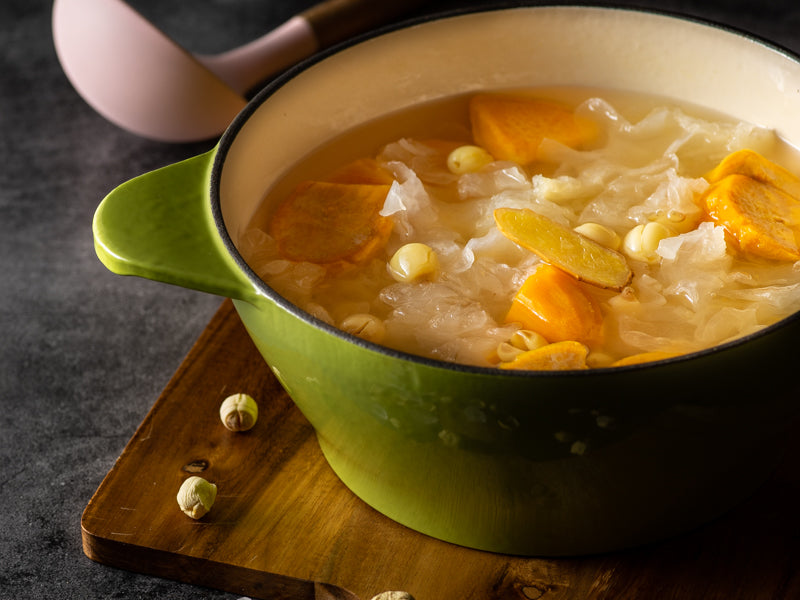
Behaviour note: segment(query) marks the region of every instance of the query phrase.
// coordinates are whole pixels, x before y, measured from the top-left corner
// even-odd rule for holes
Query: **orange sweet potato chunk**
[[[379,214],[389,190],[390,185],[353,184],[307,181],[298,185],[293,192],[278,208],[270,221],[268,232],[276,240],[281,256],[290,260],[325,264],[341,262],[361,263],[375,256],[384,246],[392,230],[392,222]]]
[[[748,149],[744,149],[732,153],[722,160],[719,165],[706,175],[706,179],[709,183],[713,184],[732,174],[744,175],[763,183],[770,184],[783,190],[796,198],[800,198],[800,178],[783,167],[767,159],[755,151]]]
[[[538,150],[543,139],[548,138],[574,148],[579,148],[595,139],[597,135],[596,127],[590,121],[577,117],[570,108],[559,103],[521,95],[495,94],[479,94],[471,98],[469,108],[473,136],[476,143],[484,148],[497,159],[513,161],[523,165],[531,163],[539,158]]]
[[[560,341],[532,350],[521,353],[510,362],[500,364],[499,368],[507,370],[542,370],[546,371],[563,370],[581,370],[588,369],[586,361],[589,349],[584,345],[575,341]]]
[[[580,283],[573,277],[555,266],[543,263],[528,277],[512,300],[512,304],[505,318],[506,323],[520,323],[525,328],[539,333],[550,342],[573,340],[591,346],[599,344],[603,338],[603,317],[600,306],[594,298],[583,290]]]
[[[790,261],[800,260],[800,200],[773,185],[759,181],[746,175],[734,173],[724,177],[712,185],[703,196],[703,201],[708,214],[714,222],[722,225],[741,251],[767,259]]]

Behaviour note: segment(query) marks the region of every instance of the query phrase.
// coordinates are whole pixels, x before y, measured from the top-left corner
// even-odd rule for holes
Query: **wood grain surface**
[[[775,600],[800,597],[800,478],[797,469],[800,445],[794,442],[780,469],[753,497],[719,520],[689,534],[651,546],[606,555],[561,559],[512,557],[462,548],[418,534],[382,516],[355,497],[335,476],[320,453],[312,428],[291,402],[260,357],[230,303],[225,300],[86,507],[82,520],[83,545],[87,557],[110,566],[266,599],[367,599],[384,590],[406,590],[418,600],[559,600],[632,599]],[[197,522],[180,513],[175,497],[181,482],[192,473],[218,484],[217,500],[210,513]],[[251,393],[259,403],[260,415],[255,428],[245,433],[228,432],[219,421],[218,406],[227,395],[238,392]]]

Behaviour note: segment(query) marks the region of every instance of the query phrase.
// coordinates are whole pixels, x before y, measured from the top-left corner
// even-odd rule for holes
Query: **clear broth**
[[[398,284],[386,272],[386,261],[399,245],[411,239],[394,233],[385,255],[354,271],[333,275],[318,265],[286,263],[262,237],[276,205],[303,180],[320,179],[353,160],[385,154],[387,146],[403,154],[397,140],[411,140],[412,153],[417,140],[443,139],[462,144],[472,144],[467,105],[471,94],[425,103],[359,126],[309,154],[278,181],[257,210],[239,246],[246,260],[270,286],[303,309],[337,327],[352,313],[369,313],[387,324],[385,345],[408,352],[455,362],[493,367],[493,349],[510,337],[519,326],[503,322],[514,291],[539,263],[538,259],[505,247],[486,251],[471,267],[427,284]],[[623,294],[584,285],[600,304],[606,316],[607,343],[590,353],[591,366],[606,367],[622,357],[645,352],[687,353],[744,335],[786,316],[800,307],[800,270],[793,265],[715,257],[719,265],[699,265],[687,259],[663,279],[651,266],[636,264],[634,282]],[[609,134],[616,145],[613,155],[603,156],[603,143],[597,149],[602,160],[619,160],[632,173],[642,173],[641,181],[619,194],[638,193],[638,187],[657,195],[658,180],[651,181],[650,169],[672,133],[686,135],[673,121],[707,122],[675,154],[679,187],[692,179],[700,190],[703,176],[727,154],[741,147],[749,147],[795,173],[800,172],[800,154],[771,131],[744,124],[716,112],[662,98],[583,88],[525,90],[538,97],[558,100],[587,111],[586,99],[603,99],[593,110],[603,113],[602,122],[631,125],[634,135]],[[446,173],[439,182],[424,173],[441,225],[455,232],[447,243],[462,248],[486,235],[488,223],[475,230],[474,224],[485,218],[487,198],[453,199],[452,190],[445,192]],[[579,180],[586,165],[593,169],[592,148],[578,155],[553,148],[555,160],[519,169],[529,181],[546,187],[554,182]],[[561,205],[549,201],[545,209],[574,226],[606,211],[613,195],[608,185],[586,201],[569,199]],[[608,219],[620,233],[636,224],[628,214]],[[646,192],[642,192],[639,221],[648,209]],[[721,286],[702,284],[720,275],[727,281]],[[515,192],[497,187],[491,197]],[[587,204],[608,195],[607,199],[590,210]],[[710,305],[704,294],[720,298]],[[519,193],[530,195],[522,181]],[[679,269],[686,269],[686,285]],[[444,261],[457,264],[458,256]]]

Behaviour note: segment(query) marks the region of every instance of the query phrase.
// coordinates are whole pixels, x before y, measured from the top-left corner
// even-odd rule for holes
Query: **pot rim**
[[[573,369],[552,371],[508,370],[457,363],[421,356],[373,343],[346,332],[311,315],[279,294],[257,275],[240,254],[229,233],[222,214],[220,191],[221,175],[228,153],[240,132],[254,113],[283,85],[334,54],[363,42],[389,33],[432,22],[472,14],[519,9],[543,9],[566,8],[617,11],[678,20],[718,30],[774,51],[800,65],[800,54],[751,32],[708,19],[667,10],[616,5],[600,5],[589,2],[549,2],[544,4],[522,1],[446,10],[404,20],[360,34],[321,51],[291,67],[264,85],[233,120],[221,137],[215,151],[209,178],[209,199],[213,221],[226,251],[260,294],[305,323],[347,342],[386,356],[432,368],[478,375],[524,378],[595,377],[610,376],[629,371],[644,371],[696,360],[709,355],[722,353],[766,336],[800,319],[800,309],[790,315],[755,332],[704,349],[659,360],[610,368]]]

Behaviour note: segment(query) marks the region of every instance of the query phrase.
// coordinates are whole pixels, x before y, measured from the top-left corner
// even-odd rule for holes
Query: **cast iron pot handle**
[[[226,250],[214,224],[206,191],[216,148],[206,153],[137,177],[117,187],[102,200],[94,216],[93,231],[97,255],[108,270],[121,275],[133,275],[253,303],[260,295]]]

